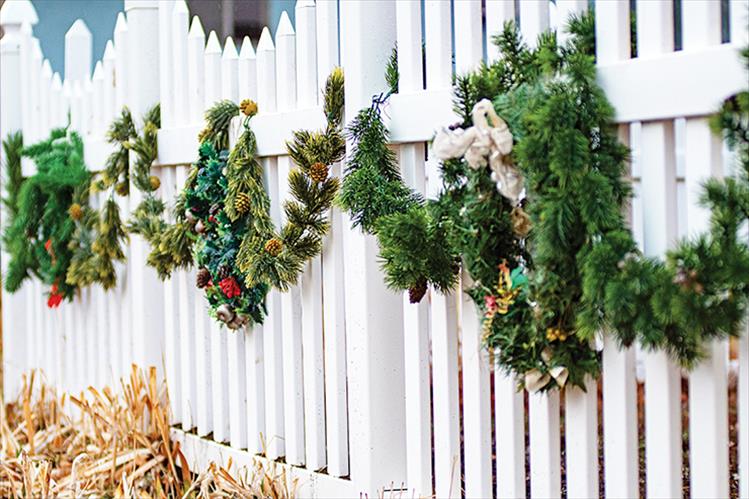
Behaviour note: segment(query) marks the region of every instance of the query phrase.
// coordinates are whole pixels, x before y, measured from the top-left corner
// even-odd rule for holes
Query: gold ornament
[[[69,207],[68,212],[69,216],[74,220],[80,220],[83,214],[83,211],[80,204],[76,203],[74,203]]]
[[[250,117],[255,115],[258,111],[258,107],[256,103],[249,99],[243,99],[240,104],[240,109],[242,113],[246,116]]]
[[[309,175],[312,180],[316,182],[321,183],[327,179],[328,175],[328,166],[321,162],[317,162],[310,166]]]
[[[250,208],[250,198],[248,194],[242,192],[237,195],[234,203],[234,207],[236,211],[240,214],[246,213]]]
[[[155,176],[151,175],[149,178],[149,184],[152,191],[156,190],[160,187],[161,183],[159,178]]]
[[[277,238],[272,238],[266,242],[264,249],[272,256],[275,257],[279,255],[283,249],[283,245],[281,241]]]

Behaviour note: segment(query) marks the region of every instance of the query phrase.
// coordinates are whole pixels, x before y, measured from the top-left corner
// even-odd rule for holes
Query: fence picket
[[[557,36],[560,44],[566,42],[570,36],[566,29],[569,19],[571,15],[579,15],[579,13],[583,12],[588,8],[588,4],[587,0],[556,0],[557,18]]]
[[[232,37],[227,37],[221,59],[221,79],[222,83],[221,92],[221,98],[230,100],[238,104],[239,87],[238,86],[239,82],[238,69],[238,55],[235,44]]]
[[[159,59],[160,69],[159,73],[160,91],[160,110],[161,128],[173,128],[175,119],[175,90],[181,86],[173,84],[174,72],[174,62],[173,47],[177,48],[172,36],[172,25],[176,2],[172,0],[163,0],[158,3],[159,41]]]
[[[453,4],[454,12],[454,24],[456,32],[462,34],[455,37],[455,58],[456,74],[463,75],[475,69],[477,65],[482,59],[482,7],[481,2],[456,2]]]
[[[708,349],[708,355],[690,375],[689,414],[691,474],[691,492],[694,497],[728,497],[728,488],[727,417],[727,342],[717,340]],[[711,175],[721,176],[722,143],[710,130],[708,120],[704,118],[691,118],[686,121],[685,140],[686,214],[688,231],[693,235],[709,228],[709,211],[698,204],[703,182]],[[713,2],[686,2],[683,7],[683,46],[685,51],[697,50],[721,43],[721,6]]]
[[[254,454],[260,454],[265,448],[264,440],[267,434],[265,428],[265,391],[263,337],[263,325],[255,325],[250,329],[245,329],[245,353],[246,379],[245,385],[247,390],[246,398],[247,406],[247,451]]]
[[[210,339],[213,332],[210,327],[211,318],[208,314],[208,302],[203,292],[197,292],[195,302],[195,358],[196,402],[196,417],[197,435],[202,436],[208,435],[212,431],[213,423],[213,389],[211,377],[212,370],[211,347]]]
[[[561,497],[560,454],[560,420],[559,391],[553,390],[547,393],[537,393],[529,394],[529,402],[530,466],[530,485],[532,498],[557,498]]]
[[[490,497],[492,493],[491,442],[491,408],[489,366],[486,352],[483,347],[481,321],[478,310],[466,290],[473,286],[470,276],[464,271],[462,275],[461,312],[462,365],[463,375],[463,416],[465,467],[465,496],[479,498]]]
[[[228,331],[214,319],[210,319],[208,327],[211,357],[212,412],[213,416],[212,423],[213,439],[218,442],[228,442],[230,435],[228,373],[227,359],[228,355]]]
[[[179,328],[181,315],[185,312],[179,307],[178,296],[178,281],[174,275],[162,282],[164,301],[164,312],[165,362],[166,378],[168,385],[169,402],[174,424],[180,423],[182,419],[181,415],[182,405],[181,397],[182,393],[182,382],[179,352],[179,343],[183,337]],[[161,178],[161,192],[165,199],[172,199],[175,193],[175,171],[171,168],[161,168],[160,174]]]
[[[297,0],[295,7],[296,39],[296,67],[297,108],[315,107],[318,99],[317,49],[316,16],[315,2],[311,0]]]
[[[589,378],[586,382],[585,391],[578,388],[568,388],[565,393],[565,448],[567,487],[567,497],[584,499],[598,496],[598,414],[597,382]]]
[[[102,127],[102,135],[106,135],[106,131],[116,114],[115,91],[115,68],[116,54],[112,40],[108,40],[105,46],[105,50],[102,58],[103,82],[103,89],[102,104],[103,108],[102,115],[103,122]]]
[[[501,32],[506,21],[515,21],[515,4],[513,0],[486,0],[485,6],[486,28],[486,50],[489,62],[497,60],[500,55],[498,47],[493,43],[492,38]]]
[[[317,49],[317,70],[318,88],[323,90],[327,78],[333,68],[339,64],[339,49],[338,36],[339,32],[338,15],[338,2],[317,2],[315,6],[316,35]],[[317,98],[321,99],[320,94]]]
[[[430,322],[432,330],[433,408],[434,420],[434,459],[435,491],[436,497],[461,497],[461,465],[459,415],[458,354],[457,309],[455,294],[443,295],[431,290]]]
[[[205,49],[204,67],[205,75],[205,86],[204,91],[205,103],[204,107],[207,109],[214,105],[221,97],[222,84],[221,63],[221,48],[215,31],[211,31],[209,35]]]
[[[445,89],[450,88],[452,81],[452,43],[451,39],[452,23],[450,12],[450,3],[439,0],[425,0],[424,6],[425,24],[426,75],[426,84],[428,90]]]
[[[187,72],[188,79],[187,84],[189,111],[190,118],[188,123],[195,124],[202,123],[203,117],[203,113],[206,104],[205,93],[205,61],[204,57],[205,43],[205,36],[203,28],[199,18],[194,16],[189,30],[187,43],[188,47]]]
[[[176,348],[178,352],[180,369],[179,373],[181,392],[181,409],[180,407],[182,430],[190,431],[197,423],[197,409],[196,405],[198,384],[195,370],[197,365],[196,337],[197,331],[196,322],[193,315],[199,303],[198,292],[195,286],[196,270],[192,268],[188,270],[180,269],[175,272],[172,280],[176,281],[176,290],[179,313],[178,322],[178,335]],[[176,188],[178,192],[184,187],[187,178],[189,166],[179,164],[176,168],[175,174]]]
[[[247,98],[257,101],[257,79],[256,56],[250,38],[246,35],[243,39],[239,57],[238,69],[239,75],[239,94],[240,100]]]
[[[128,93],[127,82],[129,53],[128,55],[128,44],[129,32],[126,19],[124,13],[120,12],[117,17],[114,32],[114,45],[116,54],[115,61],[115,89],[116,113],[119,114],[122,108],[126,104]]]
[[[497,499],[511,499],[525,496],[526,491],[525,476],[525,421],[524,392],[518,390],[516,379],[497,370],[494,376],[496,451],[497,474],[496,495]]]
[[[284,417],[286,461],[292,464],[302,465],[305,461],[305,415],[304,410],[301,305],[300,287],[294,284],[288,291],[280,294],[281,308],[281,329],[283,352]],[[296,70],[295,33],[285,10],[281,15],[275,37],[276,55],[276,95],[278,111],[288,111],[296,106]],[[290,199],[288,176],[293,166],[288,156],[279,156],[277,160],[278,190],[277,203],[282,207],[286,201]],[[279,227],[287,221],[285,211],[281,208],[275,221]]]
[[[174,5],[171,15],[170,37],[168,40],[171,44],[171,53],[172,71],[170,83],[172,88],[169,95],[173,107],[171,111],[175,126],[184,126],[191,122],[190,117],[190,104],[188,98],[189,75],[188,70],[188,44],[189,12],[185,0],[178,0]],[[161,128],[167,128],[163,124]]]
[[[525,0],[519,3],[520,10],[519,14],[520,20],[520,26],[523,37],[530,47],[536,47],[538,36],[543,32],[549,28],[549,0]]]
[[[230,443],[233,448],[247,448],[247,427],[246,422],[247,414],[245,356],[245,328],[227,331],[228,339],[228,389],[230,429]]]

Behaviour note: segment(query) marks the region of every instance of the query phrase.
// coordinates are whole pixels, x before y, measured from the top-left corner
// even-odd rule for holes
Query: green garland
[[[354,224],[377,236],[387,283],[394,289],[409,290],[412,302],[421,300],[429,284],[442,292],[454,288],[459,261],[473,282],[468,292],[484,317],[483,336],[499,367],[519,378],[519,384],[533,391],[572,385],[582,387],[600,372],[600,357],[591,344],[599,330],[613,335],[625,346],[639,339],[645,346],[667,350],[688,367],[700,354],[703,340],[735,333],[746,310],[747,276],[746,246],[736,242],[736,229],[741,224],[740,189],[730,180],[725,187],[708,183],[708,196],[714,210],[713,245],[703,241],[682,244],[664,264],[642,258],[621,214],[631,192],[623,177],[627,151],[617,140],[612,121],[613,111],[595,80],[595,45],[593,15],[570,19],[571,40],[562,48],[553,33],[541,34],[536,49],[528,48],[511,22],[495,40],[502,54],[498,61],[456,81],[455,107],[463,122],[438,134],[434,149],[463,145],[458,155],[445,154],[441,167],[443,189],[436,201],[425,201],[403,185],[379,113],[379,102],[361,112],[348,128],[354,147],[338,201],[350,212]],[[741,119],[731,116],[723,118],[734,136],[740,136]],[[742,99],[732,99],[737,114]]]
[[[34,275],[50,287],[47,305],[54,308],[64,299],[71,300],[78,287],[67,283],[65,277],[73,256],[69,244],[75,229],[74,223],[67,213],[73,202],[86,203],[88,199],[87,188],[90,176],[83,162],[83,144],[77,133],[61,128],[52,130],[50,138],[21,150],[21,154],[34,160],[37,166],[37,173],[25,179],[21,178],[19,149],[22,142],[19,135],[9,137],[5,145],[8,156],[8,176],[11,180],[5,202],[9,208],[10,222],[4,229],[3,241],[10,258],[4,285],[9,292],[16,292],[26,278]]]

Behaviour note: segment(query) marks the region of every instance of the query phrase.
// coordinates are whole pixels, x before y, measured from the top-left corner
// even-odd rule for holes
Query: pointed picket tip
[[[56,91],[58,91],[62,90],[62,83],[61,78],[58,72],[55,72],[52,77],[52,89]]]
[[[102,59],[106,61],[109,60],[113,60],[115,59],[115,55],[114,46],[112,40],[108,40],[106,44],[104,53]]]
[[[65,39],[76,37],[92,39],[92,36],[91,32],[85,22],[81,19],[77,19],[71,26],[68,30],[65,35]]]
[[[43,78],[51,78],[53,73],[51,66],[51,65],[48,59],[44,59],[44,60],[42,64],[42,70],[41,74]]]
[[[127,21],[125,16],[123,12],[119,12],[117,17],[114,31],[115,33],[122,32],[126,32],[128,29]]]
[[[286,11],[283,11],[280,17],[278,27],[276,33],[276,39],[280,36],[290,36],[295,34],[294,29],[291,22],[289,17]]]
[[[185,0],[177,0],[174,5],[173,10],[173,14],[188,14],[189,16],[189,9]]]
[[[209,35],[205,51],[206,54],[221,54],[221,48],[216,32],[212,30]]]
[[[264,27],[259,40],[257,48],[258,52],[266,50],[274,50],[274,44],[271,36],[270,31],[267,26]]]
[[[255,51],[250,40],[249,36],[244,36],[239,56],[240,59],[255,59]]]
[[[295,9],[299,9],[306,8],[315,7],[315,1],[313,0],[297,0],[295,7]]]
[[[226,39],[222,57],[224,59],[230,60],[233,59],[237,59],[238,57],[237,49],[232,37],[230,36]]]
[[[4,26],[9,25],[21,25],[26,22],[32,25],[38,24],[38,15],[31,1],[29,0],[11,0],[3,3],[2,7],[0,7],[0,25]]]
[[[97,61],[93,74],[93,80],[103,80],[104,78],[103,69],[101,61]]]
[[[204,39],[205,35],[203,27],[199,18],[196,14],[192,19],[192,22],[189,31],[188,38],[200,38]]]

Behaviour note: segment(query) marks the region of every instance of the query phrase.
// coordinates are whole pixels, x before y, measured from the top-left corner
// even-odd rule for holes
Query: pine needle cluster
[[[36,162],[37,172],[24,180],[20,175],[20,163],[19,148],[22,142],[19,136],[10,137],[6,144],[8,163],[7,168],[10,181],[5,202],[14,206],[9,209],[11,216],[10,224],[5,226],[3,242],[10,259],[4,285],[9,292],[15,292],[25,279],[33,275],[51,287],[49,304],[54,307],[62,298],[71,299],[77,287],[66,283],[65,276],[73,255],[68,245],[76,227],[67,213],[77,190],[88,184],[90,175],[83,162],[83,145],[79,135],[64,128],[52,130],[50,138],[25,148],[20,153]]]
[[[256,157],[256,144],[248,124],[229,158],[227,175],[229,182],[225,207],[230,218],[240,217],[237,200],[239,196],[246,197],[251,225],[243,240],[237,260],[240,270],[245,274],[248,286],[264,283],[284,291],[296,284],[306,262],[321,252],[322,239],[329,229],[327,214],[339,190],[339,179],[329,175],[331,165],[341,160],[345,152],[345,140],[341,131],[344,103],[344,77],[341,68],[335,68],[327,78],[323,102],[327,125],[324,131],[295,131],[293,141],[287,143],[287,150],[296,167],[289,173],[288,182],[291,198],[284,203],[285,222],[280,231],[276,232],[269,214],[269,202],[262,183],[262,168]]]

